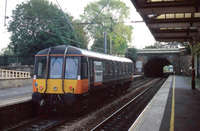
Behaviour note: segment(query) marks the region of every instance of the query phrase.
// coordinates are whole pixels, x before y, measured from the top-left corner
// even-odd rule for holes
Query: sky
[[[130,22],[133,21],[143,21],[139,14],[136,11],[134,6],[131,1],[132,0],[120,0],[123,1],[129,8],[130,6],[130,19],[126,21],[126,24],[131,25],[134,27],[132,37],[132,43],[129,44],[132,45],[137,48],[140,49],[144,48],[145,46],[152,45],[154,44],[155,40],[151,34],[148,28],[144,22],[134,23]],[[6,26],[4,26],[5,24],[4,20],[5,14],[5,2],[6,0],[0,0],[0,42],[1,40],[0,47],[0,52],[1,50],[1,49],[7,47],[10,42],[9,36],[10,38],[11,34],[7,31],[8,24],[11,19],[12,11],[13,10],[16,8],[16,5],[26,1],[28,0],[7,0],[7,5],[6,14],[9,18],[10,19],[6,19]],[[57,0],[61,6],[64,11],[65,12],[69,13],[77,19],[78,19],[80,14],[83,14],[84,10],[84,7],[91,2],[93,2],[96,0]],[[56,0],[50,0],[48,1],[52,2],[56,4]]]

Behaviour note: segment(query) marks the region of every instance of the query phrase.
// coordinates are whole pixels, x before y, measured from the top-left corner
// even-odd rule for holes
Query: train
[[[33,80],[33,89],[32,100],[37,103],[42,107],[46,106],[51,107],[59,107],[62,105],[67,105],[68,107],[72,107],[73,111],[76,112],[82,110],[84,104],[89,103],[95,104],[99,99],[105,99],[109,96],[122,93],[128,89],[133,79],[133,62],[127,58],[114,56],[110,55],[91,51],[72,46],[61,45],[47,48],[40,51],[35,55],[34,73]]]

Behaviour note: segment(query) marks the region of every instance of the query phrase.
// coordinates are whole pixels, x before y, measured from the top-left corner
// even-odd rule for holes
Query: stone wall
[[[180,75],[191,75],[191,69],[190,69],[192,66],[191,59],[191,55],[181,55],[180,58],[180,70],[182,70],[182,74],[181,72]]]
[[[16,87],[31,86],[32,84],[32,78],[22,78],[18,79],[0,79],[0,89],[1,89],[7,88]]]
[[[191,75],[191,69],[190,71],[191,65],[191,55],[184,54],[180,53],[173,53],[169,54],[138,54],[137,59],[137,61],[139,61],[142,65],[140,66],[142,67],[138,69],[137,66],[136,68],[137,62],[136,62],[135,66],[135,70],[134,74],[142,74],[144,69],[143,68],[148,62],[149,61],[154,58],[160,58],[165,59],[170,62],[173,66],[174,68],[175,74],[182,75]],[[195,64],[195,68],[197,67],[196,65],[198,64]],[[182,73],[181,71],[182,69]],[[195,61],[196,63],[196,60]]]
[[[33,72],[34,68],[33,66],[25,66],[21,65],[23,66],[18,66],[14,67],[10,66],[11,67],[7,66],[9,67],[1,67],[1,69],[11,70],[20,71],[30,72],[30,74],[33,78],[33,74],[34,70]]]

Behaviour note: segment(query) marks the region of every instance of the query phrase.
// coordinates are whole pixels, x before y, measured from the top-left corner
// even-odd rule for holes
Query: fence
[[[6,79],[21,78],[31,78],[30,73],[30,72],[17,71],[11,70],[4,70],[0,69],[0,79]]]
[[[2,67],[8,66],[12,63],[21,63],[21,65],[27,65],[31,66],[29,65],[34,65],[34,57],[27,57],[21,56],[17,56],[3,55],[5,56],[0,56],[0,66],[4,66]]]

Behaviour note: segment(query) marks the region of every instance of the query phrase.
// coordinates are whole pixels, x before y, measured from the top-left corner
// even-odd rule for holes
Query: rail
[[[31,72],[18,71],[10,70],[6,70],[0,69],[0,79],[6,79],[21,78],[31,78],[30,73]]]

